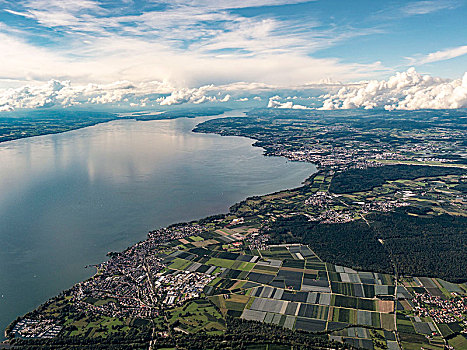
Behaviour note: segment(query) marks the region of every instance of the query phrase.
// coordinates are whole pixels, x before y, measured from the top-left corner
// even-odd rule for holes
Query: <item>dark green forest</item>
[[[409,180],[424,177],[430,177],[450,175],[461,175],[467,173],[465,169],[460,168],[431,166],[409,165],[388,165],[379,167],[372,167],[365,169],[350,169],[340,173],[333,177],[329,190],[334,193],[339,194],[371,190],[375,187],[380,186],[387,181],[392,181],[401,179],[405,179]]]
[[[358,269],[390,273],[394,272],[391,266],[391,253],[399,273],[409,275],[439,277],[454,282],[460,282],[467,281],[467,218],[444,215],[426,218],[409,215],[410,207],[396,212],[371,214],[367,217],[370,227],[362,220],[340,224],[319,224],[308,221],[306,217],[300,216],[280,219],[271,226],[269,232],[274,243],[285,243],[300,242],[308,245],[325,261]],[[377,240],[384,239],[384,245]]]
[[[429,276],[442,278],[454,282],[462,282],[467,280],[467,218],[460,216],[441,215],[433,217],[421,217],[409,215],[401,209],[395,212],[382,214],[372,214],[367,217],[377,236],[383,239],[388,248],[392,253],[400,273],[421,276]]]
[[[304,216],[296,216],[289,218],[284,218],[277,221],[272,225],[269,232],[274,243],[292,243],[299,242],[303,244],[308,244],[322,260],[335,264],[342,265],[362,270],[370,270],[391,273],[393,272],[388,254],[384,247],[377,240],[374,230],[369,227],[363,220],[354,221],[341,224],[326,224],[311,222]]]

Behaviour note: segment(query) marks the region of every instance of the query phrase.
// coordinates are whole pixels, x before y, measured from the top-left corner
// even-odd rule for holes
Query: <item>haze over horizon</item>
[[[93,105],[142,109],[184,104],[206,104],[233,107],[310,108],[336,109],[340,108],[433,109],[467,107],[467,51],[465,19],[467,5],[465,0],[381,1],[360,0],[346,6],[337,1],[275,0],[218,1],[196,0],[189,1],[89,0],[3,0],[0,16],[0,112],[27,108],[64,107]]]

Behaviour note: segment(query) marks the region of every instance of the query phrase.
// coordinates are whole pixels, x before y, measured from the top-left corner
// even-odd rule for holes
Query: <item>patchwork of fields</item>
[[[417,293],[429,293],[433,296],[448,299],[452,297],[452,293],[466,295],[465,289],[459,285],[438,279],[422,277],[404,278],[397,286],[393,275],[356,270],[322,261],[308,246],[299,244],[265,245],[262,249],[234,248],[231,243],[247,234],[248,228],[233,231],[211,232],[212,236],[203,238],[211,243],[203,247],[194,246],[202,240],[195,239],[181,250],[174,251],[164,259],[168,267],[164,274],[180,273],[184,271],[206,273],[216,277],[204,288],[204,294],[224,315],[276,325],[290,329],[330,334],[331,339],[345,342],[357,347],[372,349],[378,348],[377,344],[389,349],[399,349],[399,343],[405,348],[422,346],[428,349],[443,349],[443,337],[456,333],[447,325],[435,323],[431,317],[415,317],[413,296]],[[172,248],[180,242],[172,242]],[[398,344],[396,333],[400,336]]]
[[[255,222],[229,225],[233,218],[227,218],[217,224],[206,223],[203,230],[194,224],[174,228],[166,234],[190,233],[141,248],[145,253],[139,262],[131,262],[124,256],[115,256],[101,285],[90,280],[91,286],[84,294],[82,284],[63,300],[58,299],[41,309],[42,321],[35,321],[37,330],[47,327],[47,321],[71,303],[80,310],[75,318],[67,317],[62,324],[64,336],[72,336],[84,334],[98,336],[107,329],[129,329],[136,321],[145,326],[151,324],[161,337],[168,336],[172,332],[221,336],[228,332],[229,322],[258,321],[272,328],[319,334],[326,338],[369,350],[390,349],[444,349],[446,340],[456,345],[455,349],[462,349],[466,343],[467,285],[447,282],[438,278],[399,276],[398,280],[391,274],[357,270],[323,261],[309,246],[297,243],[273,245],[264,240]],[[110,289],[106,292],[110,282],[122,278],[122,284],[119,290],[123,293],[130,291],[128,281],[134,281],[136,294],[139,298],[146,293],[151,298],[140,300],[143,306],[133,304],[136,298],[130,294],[126,298]],[[26,323],[18,323],[11,332],[22,337],[32,330]],[[139,317],[118,317],[120,311],[132,315],[139,311]],[[148,255],[153,260],[154,271],[147,270]],[[83,313],[93,312],[94,318],[80,318]],[[274,344],[264,344],[265,348],[274,348]],[[97,274],[94,279],[101,281],[101,275]],[[144,306],[147,311],[146,317],[142,312]],[[151,299],[157,303],[150,307]]]
[[[322,262],[307,246],[299,245],[270,246],[267,250],[260,250],[259,255],[253,255],[197,248],[193,248],[186,251],[175,251],[166,258],[169,269],[166,273],[174,273],[170,270],[193,271],[218,275],[206,288],[205,292],[209,299],[225,314],[246,319],[270,323],[293,329],[321,332],[344,328],[351,324],[394,330],[394,317],[387,315],[394,311],[394,301],[379,298],[391,299],[395,292],[393,277],[389,275],[367,272],[360,272],[344,267]]]

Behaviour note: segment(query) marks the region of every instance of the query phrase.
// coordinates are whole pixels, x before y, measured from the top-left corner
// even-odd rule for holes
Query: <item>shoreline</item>
[[[218,133],[198,131],[194,131],[198,125],[197,123],[190,132],[197,134],[209,134],[224,137],[233,136],[250,140],[251,142],[250,147],[259,148],[263,150],[261,157],[271,157],[284,158],[286,162],[294,162],[307,163],[317,168],[311,169],[311,173],[304,178],[297,187],[293,186],[266,193],[249,195],[239,201],[232,203],[226,212],[216,212],[209,215],[201,217],[188,221],[178,221],[160,228],[169,228],[177,225],[181,225],[195,222],[220,215],[227,216],[236,205],[256,196],[263,196],[272,195],[284,191],[293,190],[301,187],[307,183],[310,179],[321,171],[318,166],[310,162],[288,159],[285,156],[279,155],[268,154],[265,148],[256,144],[256,139],[250,137],[238,135],[222,135]],[[59,293],[52,296],[23,315],[18,315],[16,319],[9,324],[4,330],[5,340],[7,345],[9,341],[7,335],[7,331],[13,327],[16,323],[26,315],[47,304],[53,299],[62,295],[80,283],[92,279],[99,274],[99,266],[109,260],[107,259],[95,264],[89,264],[83,267],[86,269],[93,267],[96,269],[89,278],[76,282],[69,288],[60,291]],[[136,118],[118,118],[106,121],[99,122],[92,125],[80,127],[64,131],[39,135],[30,136],[6,141],[0,141],[0,144],[4,142],[20,140],[26,138],[30,138],[55,134],[59,134],[82,129],[89,127],[121,120],[147,121],[166,120],[184,118],[193,119],[201,117],[218,117],[222,118],[223,114],[231,111],[226,111],[222,113],[213,115],[186,116],[181,116],[173,118],[163,118],[143,120]],[[147,240],[148,236],[145,239],[134,243],[118,252],[109,252],[106,256],[110,258],[108,254],[115,253],[122,253],[130,249]]]
[[[68,124],[57,127],[57,130],[45,130],[44,132],[36,134],[28,134],[25,126],[21,132],[21,134],[10,137],[0,134],[0,145],[7,142],[30,138],[48,135],[61,134],[71,131],[78,130],[118,120],[152,121],[163,120],[169,120],[183,118],[193,119],[199,117],[212,117],[219,116],[230,111],[226,110],[211,111],[207,110],[202,113],[183,113],[171,115],[164,112],[157,112],[145,114],[134,114],[139,112],[130,113],[132,115],[121,115],[117,113],[101,112],[106,117],[96,119],[92,117],[88,117],[88,119],[80,124],[80,120],[77,118]],[[36,118],[24,119],[20,117],[16,118],[10,117],[2,117],[0,113],[0,127],[7,127],[10,125],[2,125],[2,119],[7,119],[11,122],[18,120],[25,120],[37,123],[31,127],[35,130],[45,126],[41,124],[45,122],[58,121],[64,122],[67,120],[53,119],[46,119]],[[92,114],[97,112],[88,111],[79,111],[83,115]],[[14,125],[9,126],[14,128]],[[58,111],[52,111],[56,113]]]
[[[23,315],[19,315],[16,319],[9,324],[4,331],[4,336],[6,339],[2,341],[9,345],[9,339],[7,335],[8,330],[14,327],[18,320],[22,318],[29,313],[34,311],[42,306],[47,305],[51,299],[58,297],[72,290],[77,284],[91,280],[99,274],[99,265],[104,263],[109,260],[105,260],[98,264],[91,264],[84,267],[86,269],[92,267],[94,267],[96,270],[90,277],[84,280],[77,282],[67,289],[62,290],[61,292],[53,296],[42,303],[38,305],[34,309]],[[254,194],[253,196],[249,196],[240,201],[233,204],[229,207],[229,212],[225,213],[217,213],[190,221],[186,222],[176,222],[167,226],[160,228],[165,229],[170,228],[174,226],[188,224],[193,223],[213,217],[220,216],[226,216],[231,212],[231,208],[249,199],[257,197]],[[265,194],[257,196],[263,196],[274,195],[284,191],[290,191],[297,190],[303,186],[288,188]],[[120,254],[125,252],[129,250],[146,241],[149,237],[145,238],[147,239],[135,243],[122,250],[118,252],[108,252],[111,253],[115,253]],[[306,178],[301,182],[301,185],[306,185],[306,183],[316,175],[320,174],[320,170],[317,168],[316,172],[312,174]],[[299,246],[299,243],[295,244]],[[266,156],[271,156],[269,155],[263,155]]]

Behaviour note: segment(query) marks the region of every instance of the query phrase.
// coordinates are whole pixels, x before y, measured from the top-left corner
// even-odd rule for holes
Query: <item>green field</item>
[[[237,270],[247,271],[251,271],[251,270],[255,265],[254,263],[248,262],[236,261],[232,264],[231,268]]]
[[[233,260],[230,260],[218,258],[210,258],[207,262],[206,264],[211,265],[227,268],[232,268],[232,265],[237,261]]]
[[[169,266],[170,269],[179,270],[185,270],[191,263],[192,262],[184,259],[177,258],[173,260],[173,261]]]
[[[448,341],[449,345],[453,346],[455,350],[462,350],[467,349],[467,338],[466,338],[462,335],[457,335],[457,336],[453,338]]]
[[[199,300],[197,301],[190,302],[181,307],[170,310],[168,319],[170,324],[181,328],[190,333],[201,332],[212,335],[221,334],[226,330],[226,324],[224,318],[217,310],[215,306],[208,301]]]

